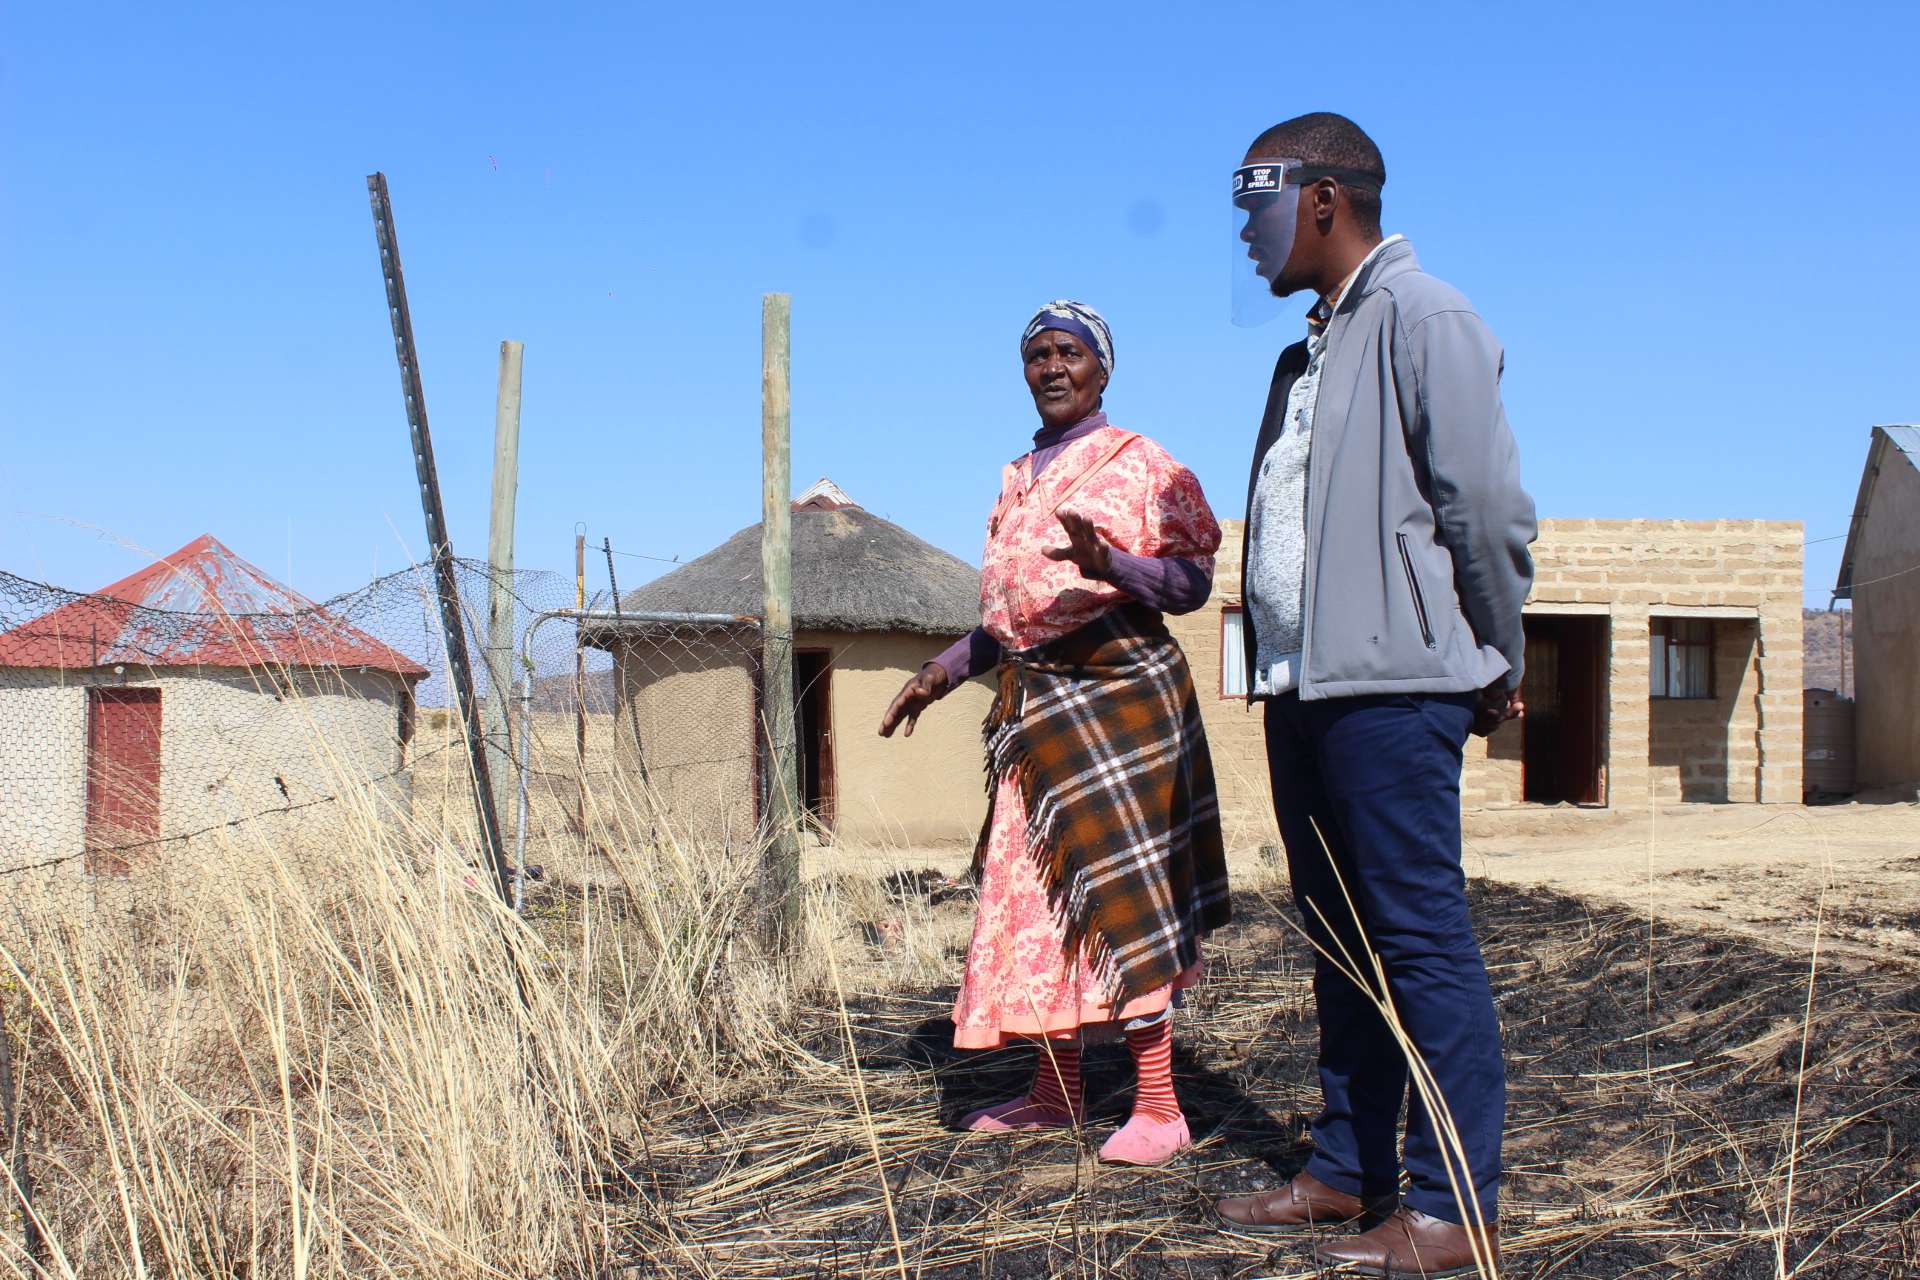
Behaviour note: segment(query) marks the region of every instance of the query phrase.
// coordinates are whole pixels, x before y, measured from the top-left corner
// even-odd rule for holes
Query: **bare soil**
[[[1626,821],[1580,812],[1479,814],[1469,824],[1466,857],[1468,875],[1620,901],[1650,915],[1657,931],[1663,922],[1733,931],[1803,956],[1811,952],[1817,927],[1823,951],[1840,962],[1920,964],[1920,809],[1908,800],[1821,806],[1677,805]]]
[[[1838,962],[1875,963],[1889,961],[1920,965],[1920,807],[1909,788],[1899,800],[1891,792],[1872,802],[1812,806],[1674,805],[1624,819],[1606,811],[1559,807],[1475,812],[1468,817],[1464,864],[1469,877],[1607,899],[1651,914],[1656,932],[1665,922],[1733,931],[1792,952],[1809,953],[1817,924],[1823,951]],[[956,846],[903,848],[831,847],[808,850],[809,866],[821,874],[929,866],[953,877],[964,873],[969,850]],[[1236,886],[1270,872],[1258,849],[1246,847],[1229,855]]]

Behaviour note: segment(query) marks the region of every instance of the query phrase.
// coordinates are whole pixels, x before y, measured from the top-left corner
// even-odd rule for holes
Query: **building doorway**
[[[1526,671],[1523,680],[1523,796],[1526,802],[1600,806],[1606,804],[1607,655],[1609,646],[1609,621],[1605,616],[1532,614],[1525,617]]]
[[[794,677],[796,748],[801,799],[806,821],[824,838],[831,834],[835,821],[835,775],[832,738],[831,703],[831,651],[824,649],[796,649]]]
[[[125,875],[129,869],[129,853],[158,840],[160,829],[161,721],[160,690],[152,688],[89,688],[87,702],[86,810],[84,843],[86,868],[94,874]]]

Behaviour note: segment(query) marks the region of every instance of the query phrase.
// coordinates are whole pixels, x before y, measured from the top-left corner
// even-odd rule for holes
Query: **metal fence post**
[[[511,903],[512,891],[488,764],[485,738],[478,707],[458,592],[454,558],[441,499],[420,373],[385,174],[375,173],[367,179],[418,481],[433,566],[440,620],[448,657],[449,675],[464,724],[479,833],[494,872],[501,902]],[[522,979],[516,964],[516,981]]]

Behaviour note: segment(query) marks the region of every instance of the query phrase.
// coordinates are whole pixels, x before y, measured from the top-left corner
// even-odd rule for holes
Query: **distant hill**
[[[1850,610],[1803,610],[1803,687],[1832,689],[1852,698],[1854,676]]]
[[[533,705],[536,711],[571,711],[574,706],[574,676],[570,673],[538,677],[535,681]],[[611,669],[586,672],[585,698],[589,714],[610,712],[616,707],[614,674]]]

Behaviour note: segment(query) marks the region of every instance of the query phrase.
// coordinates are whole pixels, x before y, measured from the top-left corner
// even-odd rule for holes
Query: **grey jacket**
[[[1503,353],[1492,333],[1459,291],[1420,270],[1411,246],[1403,241],[1383,248],[1351,285],[1329,323],[1328,344],[1314,411],[1308,466],[1306,566],[1300,696],[1304,700],[1388,693],[1450,693],[1520,684],[1524,658],[1522,607],[1533,577],[1534,503],[1520,485],[1517,449],[1500,400]],[[1307,363],[1305,340],[1287,348],[1278,359],[1249,480],[1249,514],[1263,456],[1284,425],[1288,391]],[[1242,613],[1248,672],[1254,671],[1257,642],[1251,609]]]

